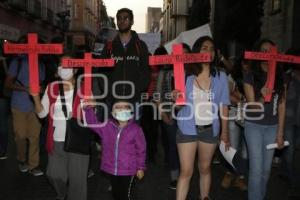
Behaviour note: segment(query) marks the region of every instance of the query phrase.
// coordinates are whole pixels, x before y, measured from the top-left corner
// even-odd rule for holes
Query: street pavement
[[[46,176],[34,177],[28,173],[22,173],[18,171],[17,162],[15,158],[16,152],[12,137],[10,135],[8,159],[4,160],[0,160],[0,200],[55,200],[55,193],[48,181]],[[164,161],[163,151],[160,144],[155,163],[148,163],[147,170],[144,179],[137,182],[137,200],[175,200],[175,190],[171,190],[168,188],[169,180],[169,176],[167,164]],[[91,167],[95,172],[95,176],[88,179],[88,200],[112,200],[111,194],[109,190],[109,182],[105,176],[99,170],[99,157],[96,153],[92,158]],[[247,192],[241,192],[236,188],[232,187],[226,190],[221,188],[220,184],[225,172],[225,169],[222,164],[214,164],[212,168],[213,180],[211,195],[213,200],[247,200]],[[273,166],[268,188],[268,200],[300,200],[300,197],[288,198],[288,185],[278,177],[278,168]],[[191,183],[191,188],[188,199],[191,200],[198,200],[199,189],[198,188],[198,172],[195,170]],[[45,172],[47,161],[47,156],[46,152],[42,150],[41,153],[41,169]],[[297,159],[297,169],[300,169],[300,160]]]

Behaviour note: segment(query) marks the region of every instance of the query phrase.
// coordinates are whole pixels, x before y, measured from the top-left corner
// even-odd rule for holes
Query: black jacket
[[[139,38],[136,32],[132,31],[132,37],[128,43],[125,48],[123,46],[118,35],[116,36],[114,40],[106,43],[103,50],[102,54],[102,58],[114,58],[115,62],[115,66],[111,68],[101,69],[97,72],[107,75],[108,79],[108,98],[107,100],[111,103],[113,103],[115,99],[121,99],[113,95],[113,84],[117,81],[128,81],[133,83],[134,87],[133,88],[127,84],[121,83],[117,84],[114,91],[116,95],[121,96],[133,94],[131,95],[133,96],[126,99],[132,103],[140,102],[142,92],[146,91],[150,81],[151,74],[150,69],[148,63],[148,49],[146,44],[141,40]],[[98,83],[102,91],[104,91],[104,85],[103,80]]]

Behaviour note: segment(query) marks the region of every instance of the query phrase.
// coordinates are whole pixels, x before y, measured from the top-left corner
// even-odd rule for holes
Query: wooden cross
[[[269,52],[245,52],[245,59],[253,60],[268,61],[269,66],[268,69],[267,80],[265,84],[265,87],[273,91],[275,79],[276,73],[276,66],[277,62],[289,63],[293,63],[300,64],[300,57],[295,56],[291,55],[278,54],[277,47],[273,46],[272,46]],[[266,102],[270,102],[272,98],[272,94],[270,94],[264,97]]]
[[[26,44],[19,44],[7,43],[9,42],[4,43],[4,52],[8,54],[28,54],[29,65],[29,85],[32,93],[40,93],[39,78],[38,54],[62,54],[63,52],[63,45],[61,44],[39,44],[38,41],[38,37],[36,33],[29,33],[28,36],[28,43]]]
[[[211,54],[209,53],[200,53],[184,54],[183,48],[182,44],[175,44],[172,46],[173,52],[172,50],[172,55],[162,55],[150,56],[149,59],[149,65],[153,66],[156,65],[172,64],[173,65],[175,88],[177,90],[181,93],[180,94],[177,99],[176,102],[177,105],[181,105],[185,104],[185,77],[184,64],[187,63],[196,63],[207,62],[211,62]]]
[[[84,68],[84,94],[83,94],[85,99],[92,97],[91,88],[92,76],[91,78],[92,71],[92,67],[113,67],[114,65],[114,59],[93,59],[91,53],[85,53],[83,59],[75,59],[63,58],[62,61],[62,65],[63,67],[72,68]]]

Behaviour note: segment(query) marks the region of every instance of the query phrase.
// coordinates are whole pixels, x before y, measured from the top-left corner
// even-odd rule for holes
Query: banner
[[[161,42],[161,37],[160,33],[141,33],[139,34],[138,34],[140,39],[144,41],[146,44],[148,48],[148,50],[153,56],[154,51],[160,46]]]
[[[172,52],[172,46],[173,44],[184,43],[188,44],[192,50],[192,48],[195,42],[199,37],[204,36],[208,36],[212,37],[212,35],[209,24],[205,24],[207,25],[204,25],[194,29],[180,33],[180,34],[178,37],[166,44],[165,43],[165,47],[169,54]]]

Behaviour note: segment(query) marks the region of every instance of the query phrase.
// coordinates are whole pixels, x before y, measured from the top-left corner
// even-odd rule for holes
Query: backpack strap
[[[112,54],[112,50],[113,44],[112,40],[109,40],[107,43],[107,51],[109,54],[110,56]]]
[[[18,76],[20,72],[22,65],[22,59],[23,58],[19,57],[17,59],[17,69],[16,78],[16,82],[22,86],[24,86],[24,85],[19,79],[18,81]]]
[[[62,110],[66,119],[66,121],[69,117],[73,117],[72,116],[68,116],[66,104],[66,101],[63,87],[63,83],[59,83],[59,92],[61,100],[62,106]],[[74,101],[75,97],[77,93],[77,84],[75,84],[73,95],[72,107],[73,109]]]
[[[135,46],[139,57],[141,54],[140,52],[141,48],[141,43],[140,39],[136,39],[135,44]]]

